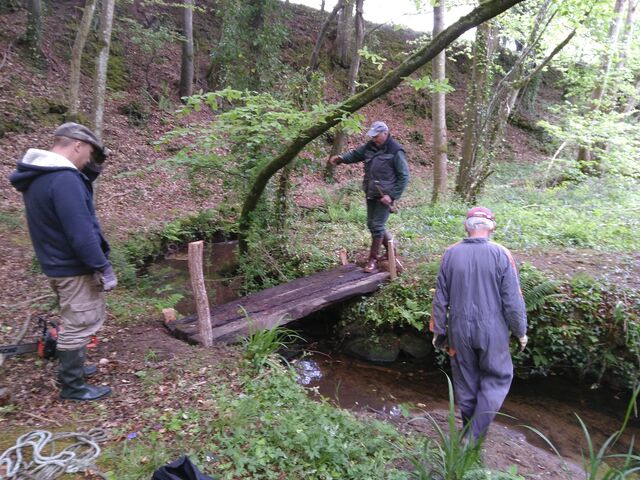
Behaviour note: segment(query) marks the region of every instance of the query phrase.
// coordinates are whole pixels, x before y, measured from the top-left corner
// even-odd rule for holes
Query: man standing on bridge
[[[403,147],[390,136],[388,127],[383,121],[375,121],[367,133],[371,140],[357,149],[352,150],[345,154],[330,157],[329,162],[334,166],[342,163],[349,164],[360,162],[364,162],[364,176],[362,188],[366,195],[367,213],[367,226],[371,234],[372,238],[368,262],[364,268],[365,272],[370,273],[376,270],[378,260],[385,257],[379,257],[380,246],[384,244],[388,254],[388,245],[393,236],[386,229],[386,223],[395,203],[401,196],[409,182],[409,171]]]
[[[518,338],[521,350],[525,348],[528,340],[526,334],[527,324],[525,304],[521,293],[517,268],[511,253],[505,247],[489,241],[489,237],[496,227],[495,216],[488,208],[476,207],[468,210],[464,226],[469,237],[449,247],[443,255],[439,270],[430,326],[434,336],[433,343],[436,348],[448,350],[450,356],[456,400],[460,408],[463,423],[475,440],[484,438],[491,422],[501,407],[510,387],[513,376],[513,367],[509,347],[510,332]]]

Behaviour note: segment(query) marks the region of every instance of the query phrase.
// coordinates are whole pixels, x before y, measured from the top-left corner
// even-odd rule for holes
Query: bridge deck
[[[325,271],[249,295],[211,309],[214,342],[232,343],[256,329],[273,328],[304,317],[312,313],[355,296],[373,292],[378,289],[381,284],[389,279],[389,273],[385,271],[368,274],[355,265],[351,264]],[[172,322],[167,327],[176,336],[194,344],[201,343],[195,314]]]

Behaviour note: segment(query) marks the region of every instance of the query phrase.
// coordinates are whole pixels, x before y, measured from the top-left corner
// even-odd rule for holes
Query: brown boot
[[[389,241],[393,239],[392,235],[389,231],[385,231],[385,232],[382,238],[382,244],[385,248],[385,254],[379,256],[378,260],[381,261],[386,261],[388,260],[389,252],[388,254],[389,248]]]
[[[371,273],[377,269],[377,262],[380,248],[383,240],[383,236],[376,237],[372,237],[372,243],[371,243],[369,259],[366,265],[362,270],[366,273]]]

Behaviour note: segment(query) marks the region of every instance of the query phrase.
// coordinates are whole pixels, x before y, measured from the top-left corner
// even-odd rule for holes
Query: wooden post
[[[164,322],[167,325],[177,320],[177,313],[175,309],[171,308],[166,308],[162,310],[162,311]]]
[[[209,303],[204,280],[203,269],[203,241],[199,241],[189,243],[188,248],[188,263],[192,287],[196,304],[197,312],[199,333],[204,347],[211,347],[213,343],[212,336],[213,338]]]
[[[390,279],[393,280],[397,277],[396,261],[395,252],[395,247],[393,238],[388,240],[388,247],[387,245],[388,252],[388,256]]]
[[[341,263],[343,266],[348,264],[347,253],[346,249],[343,248],[339,250],[339,255]]]

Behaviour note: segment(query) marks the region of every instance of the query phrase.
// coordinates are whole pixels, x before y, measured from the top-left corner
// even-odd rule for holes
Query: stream
[[[400,420],[407,409],[414,415],[437,412],[445,416],[448,409],[448,388],[446,374],[435,365],[402,357],[390,364],[372,364],[348,356],[335,349],[330,338],[334,319],[329,315],[316,314],[312,318],[300,320],[287,327],[293,328],[305,339],[304,354],[291,361],[299,374],[299,383],[308,388],[311,395],[321,395],[343,408],[355,411],[365,411],[394,420]],[[549,450],[541,438],[520,424],[536,428],[550,440],[564,457],[580,464],[584,438],[576,413],[585,422],[596,449],[620,426],[627,407],[628,395],[615,393],[605,388],[590,388],[566,377],[549,376],[515,380],[499,416],[495,422],[516,436],[525,436],[530,444]],[[173,250],[148,268],[147,273],[152,290],[166,295],[179,294],[184,296],[175,307],[181,317],[195,312],[195,306],[191,292],[186,251]],[[230,278],[224,274],[233,271],[235,261],[237,242],[232,241],[206,245],[204,272],[211,305],[218,305],[235,299],[241,282],[241,278]],[[640,422],[636,416],[630,423],[620,448],[627,447],[631,434],[640,439]]]

